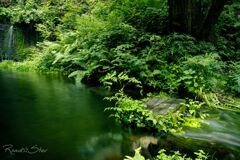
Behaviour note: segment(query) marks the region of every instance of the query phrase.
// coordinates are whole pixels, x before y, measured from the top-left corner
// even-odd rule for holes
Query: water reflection
[[[109,159],[116,160],[116,157],[121,157],[120,144],[120,140],[116,138],[115,133],[119,133],[119,129],[112,120],[108,118],[108,114],[103,111],[108,104],[102,100],[103,97],[92,92],[85,86],[77,87],[62,77],[52,75],[52,76],[41,75],[29,73],[0,73],[0,89],[1,93],[0,100],[0,128],[1,126],[0,139],[1,147],[6,144],[13,144],[16,148],[27,147],[37,145],[48,149],[47,153],[30,155],[24,154],[20,154],[10,155],[1,150],[2,155],[4,155],[3,159],[26,159],[30,157],[30,159],[45,159],[92,160],[97,155],[104,157],[103,151],[107,157],[107,148],[113,153],[115,152],[115,157]],[[89,150],[90,143],[95,150]],[[94,137],[98,139],[92,144]]]
[[[123,155],[133,155],[133,150],[141,146],[143,149],[143,154],[150,159],[161,149],[172,150],[178,150],[191,156],[194,151],[201,149],[223,159],[227,159],[236,160],[240,159],[240,117],[238,113],[225,112],[219,111],[214,118],[207,120],[210,125],[204,125],[203,128],[187,130],[186,135],[166,135],[159,137],[155,137],[150,134],[133,134],[133,132],[124,132],[115,124],[113,119],[110,119],[108,114],[103,111],[109,104],[101,99],[110,93],[105,93],[100,89],[90,88],[83,85],[76,86],[69,80],[57,75],[42,75],[30,73],[22,73],[0,72],[0,159],[19,160],[49,160],[56,159],[79,160],[118,160],[123,159]],[[17,149],[24,148],[23,153],[9,154],[9,152],[5,152],[3,146],[8,144],[12,145]],[[48,150],[43,153],[39,152],[35,154],[26,154],[25,150],[28,149],[35,145]]]

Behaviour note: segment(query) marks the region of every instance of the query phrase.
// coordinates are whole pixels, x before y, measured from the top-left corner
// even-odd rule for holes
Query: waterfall
[[[0,61],[5,60],[15,60],[24,59],[26,55],[25,54],[25,49],[27,49],[27,47],[33,46],[37,43],[38,39],[38,33],[33,29],[28,26],[16,26],[9,24],[1,24],[0,22]]]
[[[3,35],[4,28],[2,24],[0,22],[0,56],[2,61],[3,59],[3,52],[4,38],[4,33]]]
[[[7,35],[7,41],[8,39],[7,44],[7,54],[6,52],[7,59],[11,59],[13,55],[14,51],[14,43],[13,45],[14,41],[14,34],[13,33],[14,29],[12,25],[9,27],[9,29]]]

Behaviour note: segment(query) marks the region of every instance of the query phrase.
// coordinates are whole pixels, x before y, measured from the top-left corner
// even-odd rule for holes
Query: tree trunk
[[[216,23],[221,12],[222,11],[225,4],[228,0],[168,0],[169,6],[169,14],[170,30],[173,32],[177,32],[190,34],[195,37],[199,39],[207,40],[209,39],[214,26]]]
[[[217,22],[219,16],[220,16],[222,9],[223,11],[224,6],[228,0],[214,0],[212,3],[212,5],[208,12],[208,14],[206,18],[202,23],[200,30],[199,34],[198,32],[198,37],[202,38],[203,39],[208,39],[210,34],[211,34],[211,32],[214,27],[214,26]]]

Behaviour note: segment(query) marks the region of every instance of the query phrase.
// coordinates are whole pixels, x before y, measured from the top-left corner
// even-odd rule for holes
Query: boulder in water
[[[174,98],[168,99],[154,98],[150,100],[146,103],[148,109],[149,109],[156,113],[163,114],[163,115],[168,113],[169,110],[177,111],[181,107],[181,103],[183,103],[186,101],[183,99],[172,99]]]

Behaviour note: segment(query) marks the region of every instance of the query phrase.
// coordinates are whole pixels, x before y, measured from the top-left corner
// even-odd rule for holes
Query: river
[[[107,92],[98,88],[91,87],[80,84],[76,85],[70,80],[62,76],[56,75],[49,75],[33,73],[21,73],[0,71],[0,160],[53,160],[57,159],[70,160],[122,160],[124,155],[129,155],[132,149],[136,149],[139,145],[148,147],[147,156],[151,157],[152,154],[157,154],[157,151],[163,148],[167,150],[179,150],[190,155],[195,151],[202,149],[210,155],[210,159],[214,157],[227,160],[240,160],[240,114],[223,111],[211,111],[211,117],[206,120],[207,124],[203,125],[201,129],[186,129],[186,134],[178,135],[162,135],[155,137],[151,134],[132,134],[131,130],[125,132],[109,117],[109,113],[104,112],[105,107],[111,105],[103,99]],[[153,142],[155,145],[148,145]]]
[[[119,128],[114,122],[114,120],[109,118],[108,114],[104,112],[104,107],[108,106],[107,102],[103,101],[103,96],[98,94],[96,90],[82,85],[77,86],[69,80],[57,75],[42,75],[31,73],[22,73],[0,72],[0,147],[1,159],[25,160],[32,159],[36,160],[40,159],[51,160],[56,159],[79,160],[99,160],[103,159],[116,160],[121,158],[121,150],[120,145],[122,139]]]

